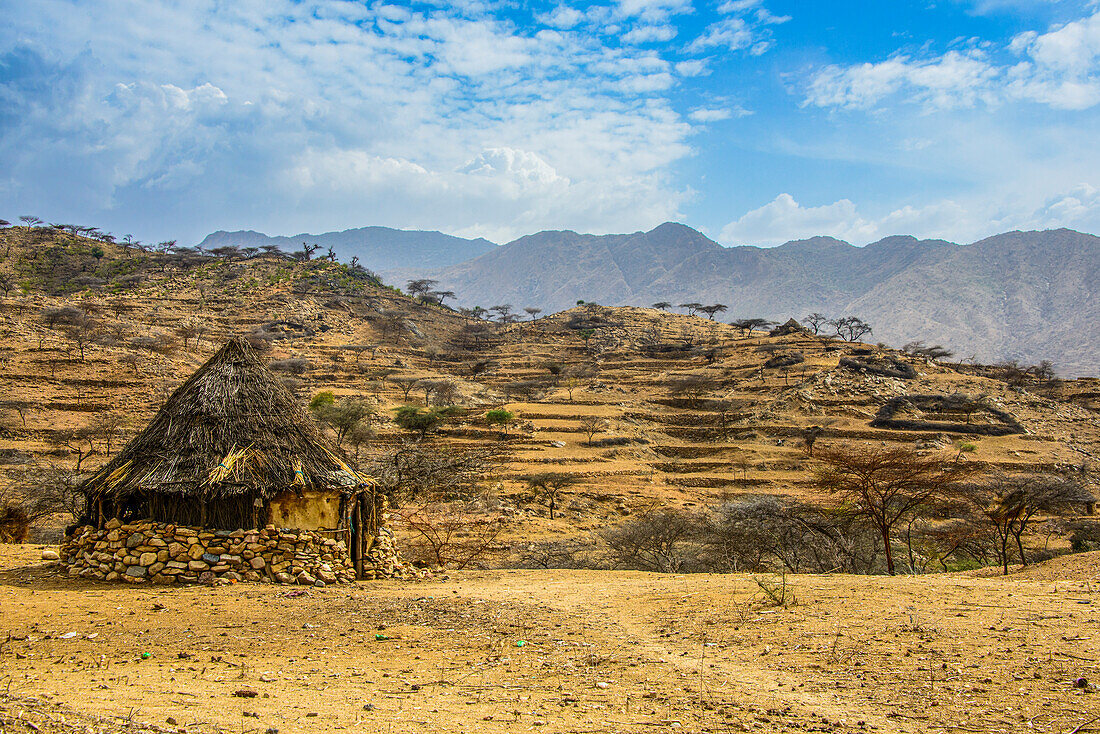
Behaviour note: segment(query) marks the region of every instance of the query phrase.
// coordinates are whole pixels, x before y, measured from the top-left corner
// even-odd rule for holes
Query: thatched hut
[[[299,405],[291,393],[243,340],[231,340],[174,392],[146,428],[81,486],[87,501],[85,522],[101,529],[114,520],[126,523],[145,518],[160,523],[225,531],[270,526],[322,532],[346,541],[352,559],[360,570],[364,543],[377,531],[379,508],[371,480],[359,474]]]

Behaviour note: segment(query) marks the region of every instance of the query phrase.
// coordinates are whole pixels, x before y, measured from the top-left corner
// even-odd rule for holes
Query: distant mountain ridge
[[[666,223],[648,232],[616,235],[585,235],[570,231],[546,231],[526,236],[465,262],[431,269],[400,270],[389,274],[399,286],[409,277],[431,277],[440,281],[440,288],[456,291],[459,304],[488,306],[503,303],[555,311],[573,306],[579,298],[607,305],[648,305],[658,301],[720,303],[728,305],[727,317],[800,318],[816,310],[831,316],[857,314],[875,326],[873,339],[897,346],[918,339],[955,349],[957,357],[991,361],[1015,359],[1031,364],[1047,358],[1065,375],[1100,375],[1100,238],[1067,229],[1005,233],[968,245],[896,235],[860,248],[827,236],[795,241],[771,249],[747,246],[724,248],[686,225]]]
[[[274,245],[285,251],[299,250],[304,242],[320,245],[324,249],[331,246],[341,260],[346,262],[357,256],[363,265],[375,271],[391,270],[397,268],[428,268],[443,267],[474,258],[496,248],[495,244],[482,238],[466,239],[433,231],[402,230],[383,227],[364,227],[336,232],[287,236],[271,236],[251,230],[217,231],[207,236],[198,246],[209,249],[225,246],[258,247]]]

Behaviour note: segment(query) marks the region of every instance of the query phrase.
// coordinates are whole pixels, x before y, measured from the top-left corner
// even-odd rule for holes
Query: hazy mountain
[[[426,275],[439,279],[441,288],[456,291],[460,304],[489,306],[504,303],[553,311],[573,306],[579,298],[608,305],[648,305],[656,301],[722,303],[729,307],[726,318],[757,316],[780,320],[818,310],[830,316],[858,314],[874,326],[874,340],[896,345],[915,339],[949,346],[962,358],[973,356],[982,361],[1016,359],[1030,363],[1049,358],[1064,375],[1100,374],[1100,238],[1068,230],[1005,233],[967,246],[897,235],[860,248],[826,236],[797,241],[773,248],[742,247],[724,248],[689,227],[668,222],[649,232],[598,236],[551,230],[524,237],[465,262],[425,271],[401,271],[400,276]]]
[[[201,247],[211,249],[222,246],[259,247],[266,245],[275,245],[287,252],[301,249],[303,242],[320,245],[322,252],[331,246],[341,261],[347,262],[353,257],[358,257],[362,265],[374,271],[383,271],[401,268],[428,268],[443,267],[474,258],[496,248],[495,244],[482,238],[472,240],[447,235],[437,231],[418,231],[400,230],[383,227],[365,227],[321,234],[300,234],[292,236],[270,236],[250,230],[229,232],[219,231],[210,234],[200,243]]]

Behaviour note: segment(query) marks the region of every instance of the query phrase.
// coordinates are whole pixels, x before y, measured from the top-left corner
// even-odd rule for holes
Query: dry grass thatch
[[[247,524],[257,500],[266,501],[285,491],[330,490],[351,494],[370,481],[355,471],[284,386],[241,339],[230,341],[173,393],[147,427],[116,456],[83,484],[91,517],[102,503],[108,514],[121,514],[124,507],[180,522],[203,520],[221,526]]]

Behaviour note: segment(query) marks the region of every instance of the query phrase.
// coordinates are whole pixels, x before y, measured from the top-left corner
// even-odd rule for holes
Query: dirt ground
[[[40,560],[39,546],[0,546],[0,732],[84,732],[132,730],[253,732],[360,731],[393,732],[639,732],[665,728],[689,731],[1086,732],[1100,729],[1100,554],[1085,554],[1004,578],[949,575],[915,577],[791,576],[786,579],[789,606],[771,604],[755,578],[745,575],[662,575],[633,572],[523,571],[464,572],[424,582],[378,582],[310,590],[252,583],[225,587],[145,588],[71,580]]]

